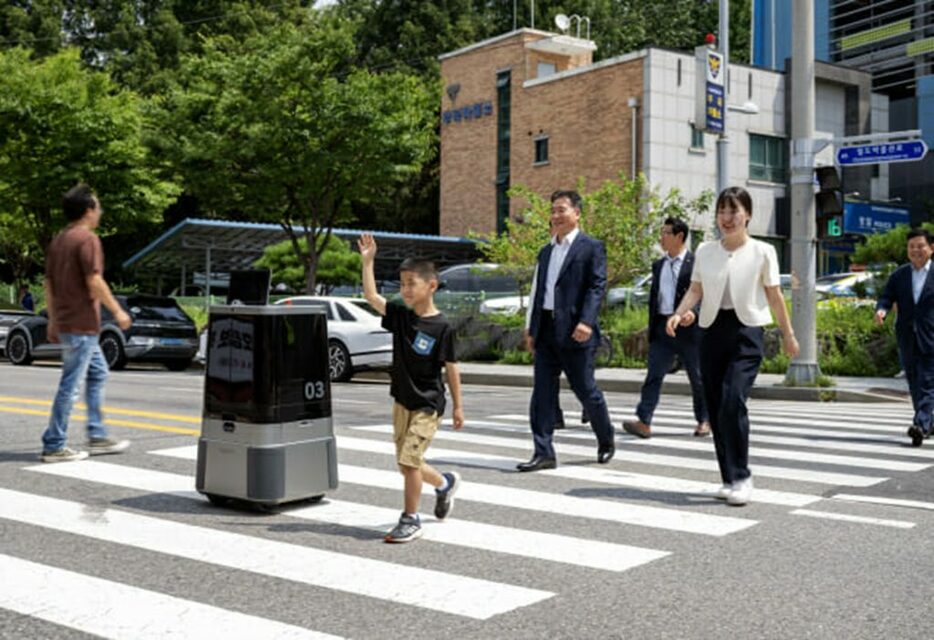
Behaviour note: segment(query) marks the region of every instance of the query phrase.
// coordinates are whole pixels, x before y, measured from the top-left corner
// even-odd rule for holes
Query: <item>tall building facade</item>
[[[872,78],[872,91],[889,99],[889,131],[920,129],[929,147],[934,150],[934,0],[814,0],[815,20],[815,56],[819,59],[868,72]],[[792,0],[753,0],[753,64],[776,69],[785,69],[786,60],[790,58],[793,44],[791,28]],[[930,151],[925,159],[918,162],[892,164],[889,173],[890,195],[910,207],[914,221],[934,218],[934,151]]]

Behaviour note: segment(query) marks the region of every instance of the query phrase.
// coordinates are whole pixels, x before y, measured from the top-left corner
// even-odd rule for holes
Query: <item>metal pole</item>
[[[724,90],[724,97],[722,113],[723,129],[717,140],[717,190],[718,194],[730,186],[729,163],[729,140],[727,115],[729,100],[729,0],[719,0],[719,49],[723,56]]]
[[[791,134],[792,138],[791,189],[792,324],[800,347],[800,354],[790,363],[786,376],[786,383],[801,385],[815,383],[820,373],[817,358],[816,319],[816,217],[813,185],[815,108],[814,53],[814,12],[812,0],[793,0],[793,36],[791,80]]]
[[[535,29],[535,4],[534,0],[531,0],[531,29]]]
[[[637,166],[638,148],[637,144],[638,130],[637,114],[638,110],[638,103],[636,99],[630,98],[631,116],[631,175],[633,180],[635,180],[637,175]]]
[[[209,245],[205,250],[205,311],[209,312],[211,300],[211,248]]]

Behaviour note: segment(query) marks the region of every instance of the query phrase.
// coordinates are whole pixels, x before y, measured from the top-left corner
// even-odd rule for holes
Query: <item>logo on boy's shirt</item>
[[[420,331],[419,330],[414,339],[412,345],[415,352],[419,355],[427,356],[431,353],[436,341],[436,339]]]

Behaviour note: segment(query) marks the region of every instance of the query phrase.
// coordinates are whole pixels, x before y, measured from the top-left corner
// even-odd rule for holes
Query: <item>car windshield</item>
[[[372,307],[369,303],[364,300],[354,299],[348,301],[349,303],[363,310],[369,314],[373,316],[380,317],[381,314]]]
[[[831,285],[842,281],[853,276],[853,274],[849,273],[838,273],[836,274],[830,274],[822,276],[816,279],[816,285]]]
[[[183,310],[177,304],[174,299],[168,298],[155,299],[149,298],[135,298],[131,297],[126,300],[126,307],[134,318],[141,320],[155,320],[179,322],[191,322],[191,320]]]

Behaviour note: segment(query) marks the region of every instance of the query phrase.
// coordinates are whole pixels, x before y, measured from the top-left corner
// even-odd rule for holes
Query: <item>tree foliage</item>
[[[593,191],[587,192],[582,181],[577,184],[585,202],[580,225],[584,232],[603,241],[607,252],[607,289],[620,285],[647,271],[651,262],[658,254],[658,237],[663,221],[670,216],[679,217],[689,222],[709,209],[713,200],[713,192],[706,191],[693,200],[686,200],[676,188],[663,195],[658,187],[651,187],[642,174],[631,180],[621,173],[617,180],[608,180]],[[506,220],[506,232],[479,237],[486,241],[478,246],[486,259],[503,265],[503,269],[519,279],[524,292],[529,290],[538,252],[549,240],[550,200],[521,185],[510,189],[510,196],[523,199],[528,205],[517,218]]]
[[[317,286],[323,294],[328,295],[335,286],[360,284],[361,276],[361,259],[359,253],[353,251],[349,243],[333,235],[326,241],[323,237],[318,240],[320,245],[317,269]],[[292,291],[301,291],[305,289],[306,279],[302,260],[295,254],[291,241],[287,240],[267,247],[262,258],[256,262],[255,266],[271,269],[273,283],[283,283]],[[308,244],[303,238],[300,243],[304,257],[308,255]]]
[[[0,217],[5,248],[22,269],[39,261],[39,253],[64,223],[60,205],[62,193],[79,181],[87,182],[97,191],[105,211],[100,227],[105,234],[118,229],[131,234],[138,224],[159,215],[178,191],[172,183],[157,179],[142,139],[143,122],[141,98],[131,92],[119,89],[106,74],[91,71],[81,65],[76,50],[67,50],[38,61],[31,60],[27,50],[15,49],[0,53]]]
[[[91,68],[107,71],[118,83],[146,94],[162,90],[184,55],[200,53],[205,39],[215,36],[237,41],[249,35],[266,30],[283,21],[297,22],[308,10],[309,2],[300,0],[137,0],[117,2],[90,2],[86,0],[13,0],[0,9],[0,42],[30,48],[39,57],[55,53],[67,46],[78,46],[83,61]]]
[[[865,241],[856,247],[852,256],[852,262],[867,265],[883,265],[888,263],[901,264],[907,262],[907,235],[911,228],[907,225],[897,225],[895,228],[885,233],[878,233],[865,237]],[[934,234],[934,223],[925,223],[921,226]]]
[[[418,78],[396,72],[377,74],[353,67],[353,23],[321,16],[297,26],[286,23],[233,46],[222,40],[206,42],[203,56],[192,56],[184,60],[176,87],[162,100],[156,118],[160,135],[151,141],[185,179],[186,190],[198,197],[204,207],[218,214],[281,224],[305,268],[307,292],[314,292],[318,251],[302,253],[299,239],[319,248],[318,238],[327,238],[333,226],[349,219],[351,202],[381,202],[430,158],[435,97]]]
[[[389,2],[374,0],[338,0],[335,11],[362,23],[357,45],[359,60],[372,68],[405,66],[430,75],[437,73],[439,55],[512,30],[532,26],[531,3],[518,2],[514,22],[513,3],[493,0],[448,0],[444,2],[423,2],[419,0],[396,0]],[[648,2],[644,0],[579,0],[575,2],[558,2],[539,0],[534,3],[536,29],[554,31],[554,17],[560,13],[589,17],[591,25],[591,37],[598,45],[594,60],[616,56],[649,46],[686,50],[702,44],[707,33],[716,33],[718,28],[718,3],[698,0],[669,0],[665,2]],[[738,62],[749,62],[751,2],[747,0],[734,0],[730,6],[731,59]],[[585,25],[581,31],[581,37],[587,37]],[[576,35],[576,20],[570,34]]]

